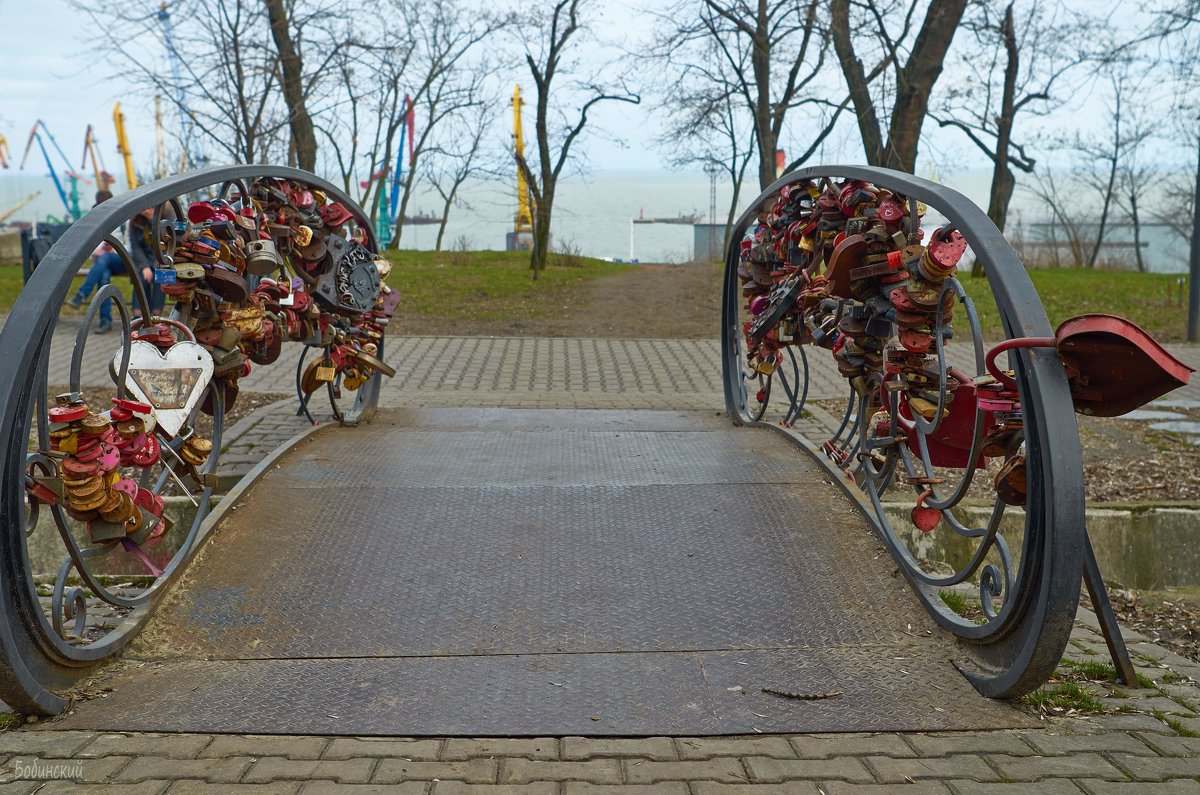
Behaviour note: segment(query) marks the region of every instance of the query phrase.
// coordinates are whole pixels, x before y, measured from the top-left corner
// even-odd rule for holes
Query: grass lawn
[[[429,252],[399,250],[386,252],[386,256],[394,265],[386,283],[402,292],[401,312],[406,315],[484,321],[498,321],[518,317],[524,320],[536,320],[547,316],[561,308],[558,298],[573,287],[589,280],[630,271],[632,266],[583,257],[568,260],[552,255],[550,266],[539,274],[537,283],[531,280],[528,252],[477,251],[473,252]],[[471,334],[465,327],[461,333]]]
[[[0,264],[0,314],[8,313],[24,285],[21,265],[19,262],[15,264]],[[68,293],[68,298],[82,283],[85,277],[77,277],[73,280],[72,291]]]
[[[411,318],[433,318],[465,324],[454,333],[472,334],[471,320],[485,324],[520,319],[536,334],[537,322],[561,315],[567,302],[578,305],[582,288],[598,278],[628,274],[636,278],[636,267],[584,257],[566,258],[552,255],[552,264],[532,282],[526,252],[436,252],[400,250],[385,253],[394,266],[387,283],[403,292],[401,315]],[[1186,331],[1186,302],[1179,304],[1178,275],[1078,269],[1038,269],[1029,272],[1053,327],[1070,316],[1095,311],[1123,316],[1142,326],[1161,341],[1183,341]],[[988,280],[963,274],[960,280],[977,305],[986,340],[1002,339],[1002,331]],[[0,313],[8,311],[23,285],[20,265],[0,265]],[[959,311],[955,323],[966,322]],[[692,311],[685,305],[677,308],[681,312]]]
[[[1087,313],[1106,313],[1124,317],[1143,327],[1161,342],[1186,340],[1186,286],[1183,304],[1179,302],[1178,274],[1146,274],[1134,272],[1076,269],[1037,269],[1028,272],[1041,298],[1052,328],[1071,316]],[[989,282],[965,273],[959,277],[968,294],[975,302],[983,328],[984,338],[990,341],[1004,338]],[[955,323],[966,322],[959,312],[955,316]]]

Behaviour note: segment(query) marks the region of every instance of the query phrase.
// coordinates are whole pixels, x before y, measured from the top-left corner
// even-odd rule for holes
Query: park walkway
[[[945,663],[944,647],[898,580],[861,521],[837,507],[795,529],[757,533],[752,520],[725,538],[730,566],[708,548],[722,522],[705,522],[696,487],[722,494],[717,514],[758,519],[807,518],[805,491],[832,503],[833,489],[813,481],[802,454],[787,449],[789,488],[775,463],[788,444],[778,435],[724,425],[714,342],[649,341],[399,340],[387,357],[407,368],[383,394],[389,408],[371,426],[325,429],[287,454],[258,488],[280,486],[317,515],[302,534],[288,535],[270,521],[272,505],[251,498],[233,514],[123,664],[105,673],[64,718],[0,736],[7,791],[189,792],[219,783],[223,791],[267,792],[326,791],[619,793],[804,792],[1200,793],[1200,695],[1195,664],[1132,635],[1134,659],[1156,686],[1136,689],[1084,685],[1101,693],[1107,714],[1035,720],[1029,713],[980,700]],[[458,715],[482,726],[538,713],[553,737],[479,737],[504,731],[450,727],[445,700],[410,690],[444,712],[430,716],[411,701],[392,704],[391,729],[363,725],[382,708],[377,681],[347,671],[319,678],[267,676],[262,692],[234,669],[278,665],[320,666],[326,659],[408,666],[489,656],[570,657],[703,656],[732,648],[753,672],[659,679],[673,687],[684,681],[734,736],[699,736],[722,727],[679,720],[656,736],[615,738],[654,730],[650,723],[627,722],[624,731],[591,725],[651,697],[642,716],[689,716],[685,699],[658,710],[667,691],[641,689],[653,666],[605,680],[605,666],[564,677],[547,668],[537,674],[389,681],[392,693],[408,685],[457,686]],[[563,550],[567,526],[608,545],[583,559],[557,561],[603,592],[576,595],[571,610],[547,611],[557,581],[527,576]],[[368,486],[380,497],[406,490],[402,525],[375,546],[344,534],[378,516],[383,505],[350,499],[349,488]],[[856,670],[813,648],[801,615],[806,608],[826,611],[825,622],[842,636],[821,647],[876,652]],[[638,510],[611,517],[593,504],[565,500],[615,476],[613,488],[644,492]],[[814,721],[861,695],[857,713],[887,718],[907,732],[812,734],[804,731],[879,727]],[[264,736],[259,706],[270,693],[310,700],[290,705],[295,736]],[[542,504],[541,515],[568,519],[532,528],[523,545],[498,543],[515,529],[511,502]],[[280,408],[247,419],[239,439],[279,439],[297,422]],[[1082,610],[1068,658],[1102,661],[1104,648],[1090,613]],[[527,461],[537,434],[561,437],[556,483]],[[372,577],[304,585],[330,552]],[[751,689],[778,682],[790,690],[840,688],[844,696],[794,704]],[[244,596],[220,590],[221,565],[262,564]],[[696,537],[694,556],[663,569],[663,555],[686,545],[682,528],[658,537],[654,528],[683,519]],[[348,481],[346,450],[382,463],[370,485]],[[666,385],[663,380],[690,350],[696,358],[690,385]],[[600,378],[554,367],[592,355]],[[774,643],[790,654],[794,669],[759,662]],[[447,491],[474,498],[464,516],[452,515]],[[475,372],[473,355],[500,362],[490,381]],[[560,391],[589,412],[549,411]],[[361,520],[341,523],[321,513],[346,507]],[[362,587],[361,598],[332,602],[318,597]],[[646,616],[642,609],[653,598],[678,611]],[[538,611],[520,611],[520,594],[540,596]],[[496,604],[496,627],[481,622],[478,609]],[[597,698],[572,701],[571,687],[592,687]],[[228,722],[186,723],[205,709]],[[669,460],[648,458],[665,442],[677,447]],[[481,452],[502,436],[508,442],[499,457]],[[886,660],[884,648],[903,649],[912,661]],[[786,496],[755,502],[755,485]],[[438,582],[437,566],[469,564]],[[665,641],[655,648],[621,649],[639,640]],[[813,674],[803,681],[778,679],[785,670]],[[322,653],[295,661],[314,639]],[[44,780],[60,769],[75,783]],[[136,728],[170,728],[172,733],[129,733]],[[318,699],[332,694],[342,701],[335,710]],[[606,537],[628,524],[641,533]],[[440,521],[450,529],[442,539],[430,532]],[[749,591],[759,598],[739,605],[735,595]],[[766,575],[749,582],[751,564]],[[481,470],[498,483],[479,485]],[[872,693],[893,699],[871,706]],[[714,599],[686,601],[703,590]],[[671,576],[692,566],[696,577]]]

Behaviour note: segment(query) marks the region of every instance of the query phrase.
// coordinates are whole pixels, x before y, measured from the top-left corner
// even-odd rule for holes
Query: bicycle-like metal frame
[[[350,210],[355,225],[364,231],[368,251],[378,253],[369,220],[349,196],[332,184],[297,169],[267,166],[214,167],[167,178],[130,191],[95,207],[62,235],[32,273],[0,332],[0,358],[8,375],[0,384],[0,448],[3,452],[3,487],[0,491],[0,697],[12,708],[24,713],[57,714],[68,704],[64,692],[135,637],[163,593],[183,571],[201,544],[201,528],[212,510],[213,482],[222,444],[225,409],[221,384],[215,380],[207,387],[212,409],[211,454],[197,470],[202,480],[188,489],[171,466],[196,426],[199,404],[173,439],[161,438],[161,462],[132,476],[157,495],[175,491],[195,503],[195,517],[190,527],[171,531],[185,534],[177,551],[144,588],[119,593],[93,571],[93,562],[110,554],[115,547],[87,545],[86,535],[58,504],[42,504],[27,495],[27,484],[53,470],[48,456],[48,373],[51,344],[73,277],[100,244],[107,241],[121,257],[134,286],[135,303],[144,319],[152,315],[138,272],[116,231],[139,212],[154,210],[153,230],[170,227],[170,220],[183,218],[188,196],[249,202],[246,186],[259,178],[290,180],[321,191]],[[69,373],[69,391],[81,390],[81,366],[96,343],[120,345],[120,365],[115,376],[114,395],[123,398],[133,332],[139,323],[115,283],[102,287],[92,300],[76,336]],[[50,510],[65,552],[47,601],[40,593],[31,568],[27,538],[38,530],[39,513]],[[377,372],[362,385],[349,405],[342,405],[338,381],[327,384],[334,417],[350,425],[370,416],[377,404],[381,379]],[[120,316],[120,335],[89,339],[90,325],[103,300],[113,300]],[[119,612],[121,620],[110,631],[88,633],[87,612],[90,597]],[[186,308],[165,319],[181,339],[191,335]],[[162,264],[174,248],[174,239],[160,235],[155,253]],[[306,340],[298,365],[301,369],[308,352],[322,349],[321,339]],[[302,411],[313,419],[306,395],[298,387]],[[104,361],[114,357],[113,348],[105,348]]]
[[[1018,348],[1010,353],[1024,424],[1023,438],[1028,460],[1028,496],[1018,557],[1000,528],[1008,506],[998,496],[983,526],[964,525],[951,509],[961,504],[976,474],[976,463],[985,429],[983,410],[976,411],[975,430],[967,465],[952,483],[930,487],[928,481],[949,478],[944,468],[935,472],[926,440],[937,428],[948,400],[947,385],[951,369],[945,356],[952,332],[939,309],[932,327],[936,348],[939,402],[932,421],[913,413],[918,449],[869,433],[873,408],[852,388],[838,429],[821,448],[789,427],[802,416],[808,392],[808,358],[801,346],[797,365],[794,345],[787,348],[793,358],[767,379],[747,367],[737,245],[756,222],[759,213],[770,209],[784,186],[828,180],[861,180],[923,203],[941,213],[964,236],[988,277],[1007,338],[1053,337],[1045,311],[1021,261],[987,215],[961,193],[909,174],[865,166],[820,166],[791,172],[766,189],[732,227],[723,285],[722,346],[725,397],[728,414],[737,424],[766,424],[786,433],[822,464],[871,521],[932,618],[961,641],[966,657],[957,665],[982,694],[994,697],[1018,696],[1044,684],[1061,659],[1073,625],[1088,548],[1084,522],[1083,466],[1071,395],[1062,362],[1052,348]],[[907,480],[927,481],[910,487],[918,494],[928,489],[927,506],[942,510],[942,522],[934,532],[955,534],[975,547],[967,562],[949,573],[934,570],[910,550],[913,527],[896,527],[884,509],[885,493]],[[977,376],[987,372],[978,313],[957,279],[951,277],[942,286],[941,300],[951,294],[971,331],[973,345]],[[970,583],[977,590],[979,614],[961,615],[941,598],[942,590]],[[776,378],[786,395],[785,413],[778,424],[765,416]],[[900,416],[900,392],[892,391],[883,406],[893,418]],[[882,385],[878,377],[867,387],[876,394]]]

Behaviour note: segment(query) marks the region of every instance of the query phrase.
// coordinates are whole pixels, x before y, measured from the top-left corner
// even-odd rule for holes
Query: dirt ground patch
[[[1109,588],[1109,595],[1122,626],[1146,635],[1153,642],[1193,660],[1200,661],[1200,592],[1194,589],[1154,592]],[[1084,602],[1090,606],[1090,599]]]
[[[642,264],[620,273],[554,288],[546,293],[546,302],[553,301],[553,310],[538,318],[516,316],[499,319],[477,318],[465,323],[460,319],[401,313],[393,322],[388,332],[409,335],[534,336],[620,338],[716,338],[719,333],[722,267],[712,263],[689,263],[685,264]]]

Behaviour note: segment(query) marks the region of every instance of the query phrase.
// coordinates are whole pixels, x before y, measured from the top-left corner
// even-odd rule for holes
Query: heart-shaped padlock
[[[139,340],[130,341],[130,357],[125,386],[135,399],[152,406],[152,415],[166,434],[174,436],[187,420],[200,401],[212,377],[214,365],[211,355],[192,339],[179,341],[162,351],[155,345]],[[118,348],[112,361],[112,373],[119,373],[123,351]],[[181,324],[171,323],[184,329],[191,338],[191,331]]]

